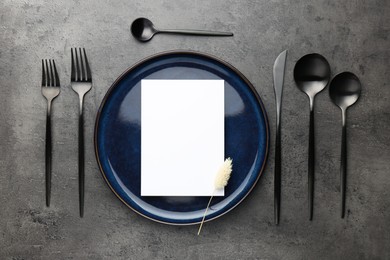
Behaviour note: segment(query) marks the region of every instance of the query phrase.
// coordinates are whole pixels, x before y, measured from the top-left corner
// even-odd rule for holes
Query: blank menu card
[[[209,196],[213,194],[218,197],[224,195],[224,190],[214,191],[214,181],[218,170],[224,161],[224,80],[141,80],[141,196]]]

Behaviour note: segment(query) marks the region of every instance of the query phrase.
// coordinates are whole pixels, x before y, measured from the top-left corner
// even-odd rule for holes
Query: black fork
[[[71,81],[72,89],[78,94],[79,98],[79,164],[79,205],[80,217],[83,217],[84,213],[85,174],[84,157],[84,132],[83,128],[84,124],[83,111],[83,102],[85,94],[91,89],[92,85],[92,79],[90,67],[88,61],[86,54],[85,49],[77,48],[73,49],[72,47],[71,52]]]
[[[46,206],[49,207],[50,205],[51,192],[52,158],[52,149],[51,126],[51,105],[53,100],[59,95],[60,91],[60,82],[58,74],[54,60],[42,60],[42,84],[41,86],[42,94],[47,100],[47,108],[46,131],[46,136],[45,159],[45,176],[46,198]]]

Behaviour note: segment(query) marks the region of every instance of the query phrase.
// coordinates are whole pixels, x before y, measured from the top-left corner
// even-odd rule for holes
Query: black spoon
[[[345,214],[346,187],[347,158],[346,127],[346,115],[347,109],[357,101],[360,95],[361,91],[361,85],[360,81],[357,76],[350,72],[343,72],[334,77],[330,84],[329,90],[331,99],[335,105],[337,105],[341,109],[342,113],[342,135],[341,158],[340,174],[341,178],[341,218],[344,218]]]
[[[316,94],[322,91],[327,85],[330,79],[330,66],[326,59],[320,54],[313,53],[304,56],[300,59],[297,62],[294,69],[294,79],[299,89],[308,95],[310,102],[310,120],[309,143],[308,175],[308,185],[309,219],[312,220],[313,216],[314,179],[315,155],[314,144],[315,146],[314,137],[314,101]]]
[[[161,30],[157,29],[151,21],[146,18],[138,18],[134,20],[131,26],[131,32],[134,37],[138,40],[142,42],[146,42],[152,39],[153,36],[158,33],[181,34],[187,35],[210,36],[233,36],[233,33],[227,32],[204,31],[202,30]]]

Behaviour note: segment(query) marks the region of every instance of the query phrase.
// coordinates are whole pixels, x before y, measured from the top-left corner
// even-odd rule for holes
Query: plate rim
[[[100,104],[95,118],[94,135],[94,147],[95,155],[99,168],[101,174],[106,184],[120,201],[134,212],[143,217],[158,223],[176,226],[187,226],[199,224],[202,222],[200,221],[185,223],[174,223],[153,218],[142,213],[127,203],[115,190],[111,185],[106,176],[99,158],[98,143],[98,135],[99,121],[104,107],[111,94],[119,82],[128,74],[139,66],[148,61],[158,58],[170,55],[192,55],[199,56],[219,62],[230,69],[240,77],[250,89],[254,95],[261,109],[264,118],[266,134],[266,148],[263,162],[256,179],[248,190],[241,199],[230,208],[218,215],[203,221],[207,222],[211,221],[223,216],[237,207],[252,191],[257,184],[261,176],[263,175],[268,158],[270,139],[270,131],[267,113],[264,105],[257,91],[251,82],[237,69],[229,63],[211,54],[197,51],[187,50],[169,50],[167,51],[159,52],[148,56],[140,60],[129,67],[113,82],[105,94]]]

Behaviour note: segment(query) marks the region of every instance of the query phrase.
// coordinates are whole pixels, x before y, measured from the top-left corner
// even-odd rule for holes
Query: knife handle
[[[281,190],[281,146],[280,125],[280,118],[279,120],[280,115],[278,115],[277,122],[276,132],[275,149],[275,157],[274,178],[274,214],[275,224],[277,225],[279,224],[280,216],[280,212]]]

